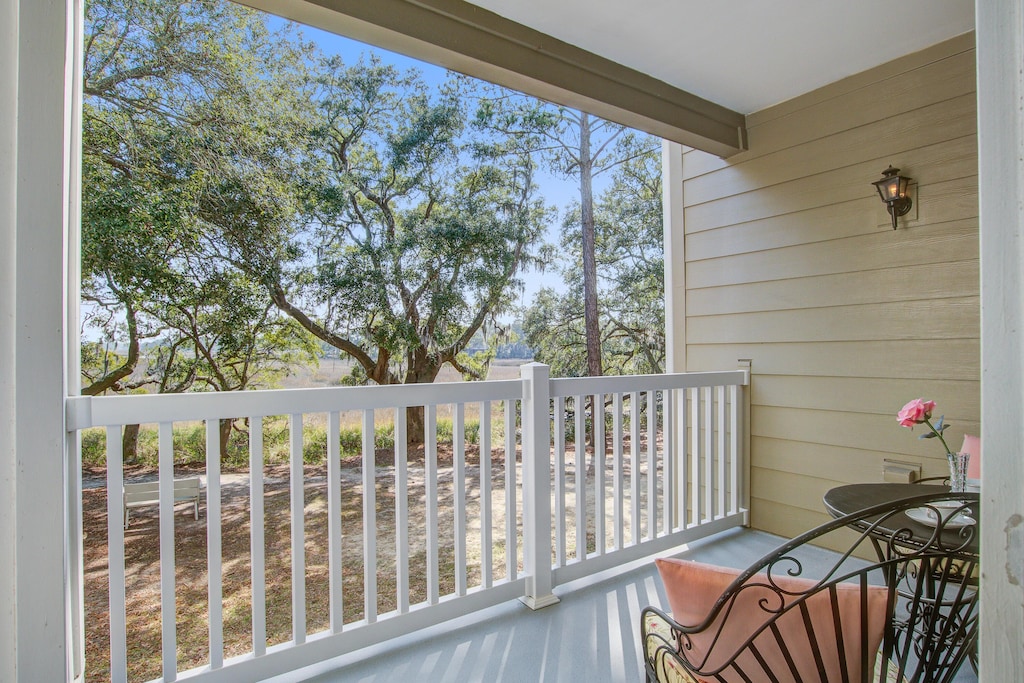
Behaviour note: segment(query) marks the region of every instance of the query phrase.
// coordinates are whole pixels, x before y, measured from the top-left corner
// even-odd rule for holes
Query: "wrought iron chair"
[[[658,561],[674,616],[651,606],[641,614],[641,634],[647,680],[680,683],[705,682],[795,682],[904,681],[911,683],[948,683],[976,649],[978,636],[977,525],[965,516],[978,519],[977,496],[945,493],[926,495],[873,507],[826,523],[784,544],[735,576],[715,597],[697,595],[722,578],[707,579],[709,569],[680,561]],[[824,572],[808,578],[812,555],[820,568],[823,552],[817,546],[843,549]],[[681,577],[697,577],[702,589],[691,590],[685,585],[669,585]],[[955,510],[939,504],[956,502]]]

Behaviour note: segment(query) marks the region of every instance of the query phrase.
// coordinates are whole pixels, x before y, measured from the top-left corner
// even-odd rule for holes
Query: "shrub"
[[[106,465],[106,442],[105,429],[98,427],[93,427],[88,429],[82,430],[81,437],[81,455],[83,465],[97,467]]]
[[[307,464],[318,464],[326,462],[327,454],[327,432],[324,428],[311,425],[303,425],[303,461]]]
[[[173,439],[172,437],[175,464],[190,465],[203,465],[206,461],[206,424],[200,423],[180,426],[173,430]],[[220,457],[218,452],[214,457]]]

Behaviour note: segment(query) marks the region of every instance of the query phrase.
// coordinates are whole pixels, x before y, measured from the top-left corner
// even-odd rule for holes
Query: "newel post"
[[[745,376],[741,390],[741,400],[734,408],[739,412],[738,427],[740,434],[739,449],[737,466],[742,474],[742,481],[740,489],[740,505],[744,513],[744,526],[750,527],[751,483],[751,389],[752,359],[738,359],[738,369],[744,372]]]
[[[539,609],[560,601],[552,592],[552,575],[551,460],[549,366],[538,363],[530,363],[521,367],[521,378],[523,382],[522,424],[524,568],[526,572],[526,593],[520,600],[532,609]]]

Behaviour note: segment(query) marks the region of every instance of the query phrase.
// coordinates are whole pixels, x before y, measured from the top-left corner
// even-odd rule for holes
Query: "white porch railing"
[[[557,602],[552,590],[557,585],[748,522],[745,405],[749,371],[549,380],[547,365],[523,365],[521,380],[441,384],[146,396],[77,397],[68,400],[69,431],[105,426],[111,681],[126,681],[128,644],[121,436],[124,425],[157,423],[159,436],[159,549],[162,680],[257,681],[518,597],[534,608]],[[209,653],[207,665],[179,672],[176,614],[173,424],[206,420],[206,509]],[[237,558],[223,558],[219,419],[248,417],[250,463],[248,513],[250,536],[252,652],[238,657],[225,657],[223,598],[224,564]],[[291,640],[268,645],[265,539],[264,417],[289,415]],[[303,419],[314,414],[327,415],[327,510],[329,629],[308,634]],[[354,597],[343,593],[342,537],[353,534],[362,536],[362,619],[345,623],[343,604]],[[362,415],[361,479],[342,478],[340,415],[354,411]],[[406,407],[424,407],[423,484],[411,495]],[[410,587],[410,529],[414,521],[425,534],[425,590],[414,604]],[[377,468],[374,417],[379,410],[394,411],[394,466]],[[467,481],[466,406],[479,405],[479,469]],[[437,408],[452,406],[451,468],[438,468]],[[382,507],[377,500],[377,489],[394,493],[393,554],[379,547]],[[449,489],[454,548],[441,548],[439,486]],[[342,501],[361,497],[362,521],[355,531],[342,520]],[[382,601],[377,584],[382,575],[395,585],[395,594]],[[442,552],[455,557],[451,567],[440,563]],[[491,443],[498,430],[503,434],[501,448]],[[395,607],[380,614],[381,602]]]

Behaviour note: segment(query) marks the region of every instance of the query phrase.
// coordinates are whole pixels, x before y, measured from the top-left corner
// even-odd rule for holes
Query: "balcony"
[[[86,671],[108,668],[112,681],[144,679],[249,680],[278,675],[395,639],[407,638],[455,619],[485,619],[520,609],[552,606],[574,583],[747,523],[746,416],[747,371],[550,380],[547,366],[530,364],[519,379],[473,383],[155,396],[79,397],[68,401],[69,429],[105,428],[107,468],[103,490],[91,490],[87,497],[105,496],[106,530],[85,543],[88,580],[107,572],[109,653],[87,653]],[[206,454],[219,454],[219,419],[244,417],[248,420],[250,463],[262,463],[267,419],[287,415],[289,460],[276,489],[258,465],[243,476],[222,474],[218,455],[206,458],[201,519],[174,512],[174,424],[206,421]],[[156,423],[159,436],[158,503],[151,512],[133,511],[131,526],[125,531],[120,431],[124,425]],[[326,415],[327,465],[322,473],[304,467],[304,421]],[[357,465],[341,457],[341,416],[358,415],[363,439]],[[381,464],[375,423],[380,415],[393,415],[393,462]],[[408,408],[423,408],[424,448],[407,447]],[[248,533],[250,553],[225,553],[225,537]],[[625,667],[636,640],[629,628],[615,646]],[[438,439],[439,408],[451,415],[451,441]],[[557,606],[548,611],[557,622],[579,613]],[[655,586],[644,568],[643,587],[653,598]],[[238,622],[251,623],[246,636],[238,639]],[[473,430],[467,429],[469,412],[479,416]],[[106,539],[106,557],[94,554]],[[138,658],[153,652],[148,668]]]

